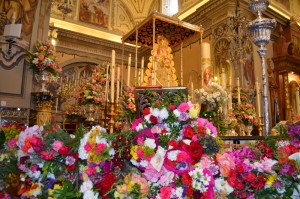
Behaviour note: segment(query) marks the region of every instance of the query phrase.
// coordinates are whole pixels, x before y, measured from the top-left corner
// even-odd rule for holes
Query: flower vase
[[[43,72],[40,74],[35,74],[35,77],[37,81],[41,86],[41,90],[40,88],[39,92],[48,92],[48,91],[47,87],[51,80],[51,76],[52,76],[51,74],[45,71],[41,71]]]
[[[241,126],[241,130],[242,136],[251,136],[251,132],[253,131],[253,125],[249,124],[251,125],[242,124]]]
[[[87,104],[85,108],[86,109],[85,112],[86,116],[86,120],[87,122],[91,122],[95,121],[94,115],[95,111],[96,111],[95,106],[94,104]]]

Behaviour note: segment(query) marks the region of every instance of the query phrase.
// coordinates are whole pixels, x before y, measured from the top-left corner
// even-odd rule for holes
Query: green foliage
[[[3,146],[3,143],[4,145],[6,138],[5,140],[5,135],[4,131],[1,130],[0,133],[0,150]]]

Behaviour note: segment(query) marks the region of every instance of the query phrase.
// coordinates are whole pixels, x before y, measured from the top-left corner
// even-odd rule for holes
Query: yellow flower
[[[132,159],[137,160],[138,159],[137,152],[138,146],[136,145],[134,146],[132,146],[130,150],[130,154],[132,155]]]
[[[116,191],[115,193],[114,191],[114,198],[121,199],[122,199],[126,196],[125,195],[120,193]]]
[[[276,179],[277,177],[277,175],[275,174],[271,174],[273,175],[268,175],[266,178],[266,184],[270,185],[271,187],[273,183]]]
[[[130,181],[128,185],[127,192],[130,193],[132,191],[135,184],[135,182],[131,181]]]
[[[190,107],[189,113],[189,117],[192,118],[197,118],[199,115],[200,109],[200,105],[198,104],[194,104],[194,105],[191,109]]]

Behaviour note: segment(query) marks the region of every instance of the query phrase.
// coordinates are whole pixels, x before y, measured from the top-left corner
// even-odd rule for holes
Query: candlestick
[[[229,77],[229,82],[228,97],[229,97],[228,101],[228,105],[229,113],[231,113],[232,107],[232,102],[231,89],[232,91],[231,77]]]
[[[193,80],[191,83],[191,100],[193,103],[194,97],[194,89]]]
[[[144,57],[142,57],[141,68],[141,86],[143,84],[144,80],[144,75],[143,77],[144,71]]]
[[[237,92],[238,104],[241,104],[240,93],[240,88],[239,77],[237,77]]]
[[[260,90],[259,85],[258,78],[256,78],[256,94],[257,108],[257,112],[259,119],[261,116],[261,105]]]
[[[112,50],[112,59],[111,74],[111,101],[113,104],[114,100],[114,94],[115,84],[114,86],[115,80],[115,50]]]
[[[130,82],[130,76],[131,62],[131,54],[129,54],[128,63],[127,71],[128,69],[127,73],[128,71],[127,76],[127,86],[129,86]]]
[[[11,24],[15,24],[16,18],[16,11],[13,11],[12,19]]]
[[[117,100],[116,98],[117,102],[119,100],[119,96],[120,92],[119,94],[120,90],[120,67],[121,66],[117,67]]]

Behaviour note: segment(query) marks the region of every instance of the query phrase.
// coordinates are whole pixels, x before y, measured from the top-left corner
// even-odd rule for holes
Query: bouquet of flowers
[[[26,59],[29,64],[30,68],[36,73],[41,75],[43,71],[46,71],[50,73],[54,76],[57,76],[62,70],[61,66],[58,65],[56,55],[54,51],[54,46],[48,41],[42,41],[44,42],[37,41],[34,46],[34,49],[27,54],[27,58]]]
[[[106,78],[105,69],[106,67],[101,65],[97,65],[99,66],[96,66],[92,73],[92,76],[86,80],[83,84],[79,84],[79,85],[75,94],[75,99],[77,99],[79,104],[79,105],[94,104],[98,105],[104,102],[105,100],[105,90]]]
[[[255,107],[251,104],[249,103],[245,103],[247,104],[242,104],[240,105],[235,109],[233,111],[236,116],[238,122],[244,124],[245,126],[252,125],[256,125],[258,123],[258,119],[256,115]]]
[[[19,149],[18,152],[18,168],[24,173],[21,178],[25,179],[23,184],[18,193],[21,197],[31,198],[48,195],[58,198],[71,198],[78,197],[78,192],[74,191],[78,177],[78,172],[76,171],[78,160],[78,144],[80,139],[83,135],[83,131],[80,127],[75,137],[71,137],[71,135],[56,126],[48,127],[50,126],[40,127],[36,125],[26,129],[20,133],[17,145]]]
[[[223,105],[228,99],[228,95],[226,91],[218,84],[214,82],[212,82],[211,87],[207,87],[199,89],[195,89],[194,92],[196,99],[198,98],[200,102],[200,104],[212,104],[214,108],[215,107],[219,107]]]
[[[123,95],[121,96],[119,100],[123,108],[123,110],[124,116],[125,116],[131,120],[135,118],[134,117],[136,112],[135,100],[134,95],[134,88],[132,87],[125,87],[124,92],[123,90]]]

